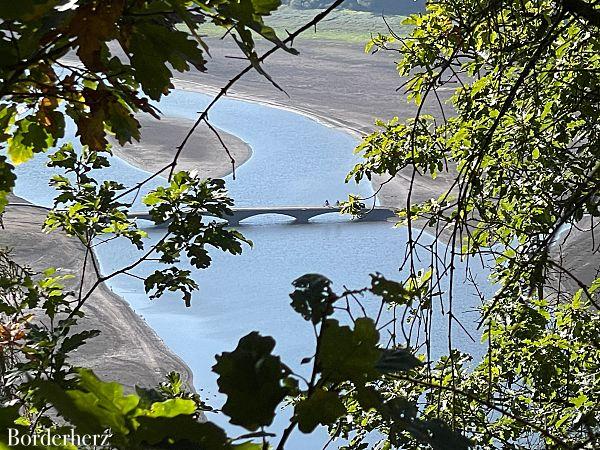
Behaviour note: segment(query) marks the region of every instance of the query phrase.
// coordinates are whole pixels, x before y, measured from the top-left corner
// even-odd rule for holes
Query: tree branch
[[[592,3],[588,3],[582,0],[562,0],[562,3],[565,10],[574,15],[582,19],[592,25],[600,28],[600,10],[595,8],[597,2]]]

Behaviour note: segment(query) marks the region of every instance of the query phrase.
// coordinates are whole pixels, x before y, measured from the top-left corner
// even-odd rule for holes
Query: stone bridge
[[[281,215],[293,218],[295,223],[307,224],[310,223],[310,219],[326,214],[333,213],[339,213],[342,208],[336,207],[289,206],[287,207],[253,207],[232,208],[232,215],[223,218],[227,220],[229,225],[239,225],[242,220],[257,216],[269,214]],[[374,222],[386,221],[397,214],[393,208],[380,207],[362,209],[360,216],[353,221]],[[136,218],[150,220],[149,213],[130,213],[129,216]]]
[[[295,219],[294,223],[309,224],[311,219],[326,214],[341,212],[341,208],[337,207],[292,206],[291,206],[286,207],[253,207],[232,208],[232,215],[226,217],[228,224],[233,226],[239,225],[242,220],[252,217],[269,214],[283,215]],[[354,221],[365,222],[377,222],[386,221],[396,215],[396,210],[385,207],[364,208],[360,214]],[[151,220],[150,216],[148,212],[130,212],[128,217],[146,220]],[[23,206],[43,209],[48,210],[49,208],[27,203],[10,203],[9,206]]]

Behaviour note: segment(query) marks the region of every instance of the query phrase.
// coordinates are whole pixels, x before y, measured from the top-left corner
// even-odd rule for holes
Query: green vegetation
[[[430,4],[426,14],[409,17],[410,35],[403,39],[398,33],[377,36],[370,45],[397,53],[409,99],[421,106],[430,101],[437,105],[436,92],[451,80],[460,80],[451,101],[455,114],[435,118],[418,112],[412,120],[381,122],[379,131],[365,138],[357,151],[365,158],[349,176],[359,179],[377,174],[393,177],[402,171],[412,177],[451,174],[456,182],[436,199],[417,205],[408,200],[401,216],[410,230],[405,265],[411,274],[397,282],[373,273],[370,285],[360,290],[335,292],[325,275],[307,274],[294,281],[290,305],[315,332],[314,350],[302,361],[312,367],[308,378],[297,375],[274,352],[275,340],[256,331],[241,338],[236,349],[219,355],[213,368],[226,401],[221,413],[248,431],[243,436],[229,436],[214,423],[197,421],[206,405],[184,389],[176,373],[160,386],[127,396],[118,384],[100,381],[89,370],[70,366],[67,356],[98,333],[75,331],[82,309],[100,283],[135,266],[99,276],[91,288],[50,270],[38,275],[14,263],[8,252],[0,253],[0,449],[8,448],[9,427],[29,433],[60,435],[72,427],[79,433],[100,433],[111,427],[111,445],[117,449],[172,448],[283,450],[292,432],[311,433],[317,426],[326,426],[340,449],[592,449],[600,447],[600,326],[597,271],[581,279],[564,266],[556,242],[565,226],[575,227],[566,236],[592,234],[599,211],[600,165],[599,161],[600,8],[583,0],[504,2],[500,0],[441,0]],[[68,1],[21,0],[18,4],[2,4],[0,111],[4,154],[0,159],[0,197],[4,203],[15,182],[14,164],[26,164],[34,154],[46,153],[49,165],[64,171],[50,181],[58,192],[45,229],[76,237],[86,249],[85,274],[95,243],[119,235],[146,252],[134,266],[152,255],[166,266],[145,279],[146,290],[155,298],[168,290],[180,292],[187,305],[196,286],[189,271],[178,268],[179,258],[187,257],[198,271],[209,266],[208,245],[237,255],[246,241],[240,233],[201,219],[205,213],[225,217],[232,204],[220,180],[199,180],[192,173],[175,171],[185,140],[178,146],[172,162],[156,174],[167,173],[170,183],[143,198],[156,224],[167,224],[157,245],[148,247],[145,233],[129,217],[125,195],[140,188],[95,180],[92,170],[109,165],[107,132],[123,143],[140,137],[135,111],[154,112],[147,98],[158,100],[171,91],[172,70],[204,69],[204,45],[196,24],[207,20],[234,33],[252,68],[262,71],[250,29],[293,54],[262,20],[280,5],[277,0],[160,0],[141,2],[134,0]],[[428,357],[432,319],[440,303],[451,330],[460,326],[453,287],[465,274],[456,273],[456,259],[470,256],[492,261],[492,279],[499,288],[493,298],[483,298],[479,319],[488,351],[481,361],[455,347],[450,331],[447,354],[436,361]],[[392,311],[396,320],[381,324],[381,317],[353,316],[349,304],[361,307],[364,301]],[[291,401],[294,412],[284,433],[273,437],[268,431],[283,401]],[[68,119],[76,123],[81,152],[69,144],[54,149]],[[351,196],[344,209],[352,214],[364,206],[366,200]],[[437,235],[433,244],[423,243],[416,221]],[[116,59],[107,43],[115,40],[129,58]],[[59,59],[73,49],[81,64],[69,64]],[[574,232],[584,217],[591,227]],[[74,281],[78,289],[65,289],[66,283]],[[367,435],[381,442],[368,444]],[[180,31],[185,23],[193,33]]]
[[[407,15],[424,11],[424,2],[421,0],[345,0],[338,8],[357,11],[365,11],[381,15],[382,13],[387,14],[392,14]],[[283,5],[289,5],[296,9],[322,9],[327,7],[332,3],[327,0],[282,0]]]
[[[363,44],[367,42],[374,36],[380,33],[388,33],[386,22],[396,30],[402,33],[407,33],[410,28],[400,25],[406,17],[397,15],[385,15],[385,21],[381,14],[363,11],[356,11],[345,9],[341,9],[333,12],[314,29],[309,30],[301,35],[298,39],[324,40],[348,42]],[[297,9],[287,6],[282,6],[264,21],[269,25],[280,35],[285,36],[286,32],[297,29],[321,11],[320,10],[302,9]],[[200,28],[205,35],[213,37],[219,36],[219,30],[209,26],[205,26]]]
[[[452,349],[420,383],[427,400],[421,407],[425,416],[440,418],[467,432],[475,445],[486,448],[598,448],[600,444],[600,381],[597,376],[600,368],[598,276],[599,260],[592,236],[600,213],[599,79],[600,67],[600,11],[595,4],[577,0],[510,3],[494,0],[479,2],[463,0],[430,3],[426,15],[412,17],[405,23],[416,27],[406,39],[388,35],[375,39],[372,45],[382,51],[390,50],[399,56],[398,71],[406,80],[407,96],[418,105],[438,105],[437,90],[458,79],[451,101],[455,116],[417,114],[411,121],[380,123],[380,130],[366,138],[358,150],[366,159],[350,174],[358,180],[376,173],[391,177],[401,171],[409,177],[424,174],[433,178],[444,171],[453,174],[454,184],[438,198],[420,205],[408,203],[404,216],[409,229],[407,265],[412,268],[424,264],[415,255],[423,240],[413,224],[427,224],[439,243],[444,235],[452,245],[452,253],[436,244],[430,248],[432,268],[436,274],[448,273],[451,287],[444,299],[451,327],[461,326],[452,314],[455,297],[451,288],[457,280],[453,261],[470,256],[492,259],[492,279],[499,288],[492,298],[483,300],[479,321],[488,355],[469,369],[470,355]],[[578,253],[590,265],[587,271],[574,266],[571,254]]]
[[[312,30],[302,35],[302,39],[332,40],[359,43],[364,43],[379,33],[384,33],[388,31],[386,21],[396,29],[409,31],[406,27],[400,25],[405,17],[396,15],[385,15],[385,21],[382,15],[370,12],[343,9],[335,11],[331,14],[316,27],[316,31]],[[280,7],[267,21],[279,34],[284,35],[285,31],[297,29],[311,17],[317,14],[319,10],[297,10],[290,7]]]

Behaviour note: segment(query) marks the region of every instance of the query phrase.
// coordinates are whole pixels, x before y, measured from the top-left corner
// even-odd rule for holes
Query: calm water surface
[[[377,271],[392,279],[402,279],[403,275],[398,272],[406,240],[405,231],[386,223],[345,223],[334,216],[322,218],[317,224],[304,225],[282,224],[286,219],[279,217],[260,218],[239,228],[255,244],[238,257],[212,251],[213,263],[209,270],[192,272],[201,289],[194,295],[192,308],[185,308],[178,295],[168,295],[157,301],[149,301],[140,281],[126,276],[113,279],[109,287],[125,298],[159,335],[193,370],[195,385],[214,407],[222,404],[223,398],[217,393],[216,378],[211,371],[215,354],[234,349],[240,337],[255,330],[277,339],[276,353],[294,370],[304,374],[309,369],[299,364],[303,357],[312,355],[314,348],[313,328],[289,307],[292,280],[305,273],[321,273],[332,279],[337,290],[365,287],[370,282],[369,274]],[[250,160],[238,169],[236,181],[227,176],[227,186],[237,206],[323,205],[325,198],[332,202],[346,198],[349,193],[372,195],[370,183],[347,185],[342,181],[357,160],[352,151],[358,141],[352,136],[295,113],[249,102],[225,99],[217,104],[210,117],[214,125],[242,139],[252,147],[253,154]],[[50,205],[55,193],[46,183],[51,171],[43,166],[43,157],[19,168],[16,194],[38,204]],[[158,106],[166,116],[193,118],[211,99],[205,95],[181,91],[176,91]],[[132,246],[116,240],[98,247],[98,258],[105,274],[121,268],[139,255]],[[478,316],[473,311],[480,303],[474,289],[466,283],[455,285],[456,313],[473,336],[477,336],[474,323]],[[98,173],[101,178],[114,179],[130,185],[145,178],[148,174],[114,157],[112,168]],[[434,326],[433,357],[447,352],[447,320],[438,314],[439,319]],[[326,432],[322,430],[308,442],[297,433],[287,448],[294,450],[321,448],[326,439]],[[480,348],[462,331],[454,326],[454,346],[477,353]],[[141,275],[152,272],[160,266],[148,262],[137,271]],[[366,308],[374,313],[379,305],[374,299],[365,299]],[[235,433],[224,418],[215,415],[210,418]],[[151,241],[162,236],[159,229],[148,228]],[[286,425],[283,415],[273,428],[276,432]],[[479,273],[479,282],[485,286],[485,274]],[[158,180],[145,189],[150,189],[162,182]]]

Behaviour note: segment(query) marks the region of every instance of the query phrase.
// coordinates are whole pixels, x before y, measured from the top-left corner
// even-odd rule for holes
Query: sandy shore
[[[135,166],[140,167],[150,172],[155,172],[161,169],[172,160],[176,147],[183,139],[193,125],[193,121],[180,118],[164,117],[159,120],[141,115],[138,119],[142,127],[142,136],[141,141],[121,147],[113,142],[113,153]],[[204,125],[197,128],[178,159],[177,170],[197,170],[200,176],[204,178],[221,178],[232,172],[233,166],[230,157],[222,146],[217,135]],[[251,148],[240,139],[221,130],[217,131],[226,146],[237,167],[244,163],[251,155]]]
[[[80,329],[100,330],[102,334],[90,340],[73,354],[70,363],[90,368],[103,379],[120,382],[132,391],[135,384],[151,388],[164,380],[164,375],[173,370],[180,372],[189,386],[193,386],[191,371],[181,359],[168,349],[156,334],[128,305],[125,300],[115,294],[106,285],[101,285],[94,293],[84,307],[85,318],[80,321]],[[3,220],[5,229],[0,231],[0,246],[13,249],[12,256],[17,262],[28,265],[37,272],[50,267],[59,268],[62,274],[74,274],[80,280],[84,256],[84,248],[78,241],[59,232],[48,234],[42,234],[41,227],[46,214],[43,210],[26,207],[8,206]],[[85,279],[85,286],[89,287],[95,280],[95,274]],[[14,197],[12,201],[23,201]]]
[[[576,227],[572,228],[569,232],[565,232],[551,253],[552,259],[564,267],[565,271],[555,271],[552,277],[554,286],[566,292],[574,292],[582,287],[573,279],[575,278],[587,286],[590,286],[593,281],[600,276],[600,241],[597,235],[597,231],[591,231],[595,223],[588,217],[581,220]]]

